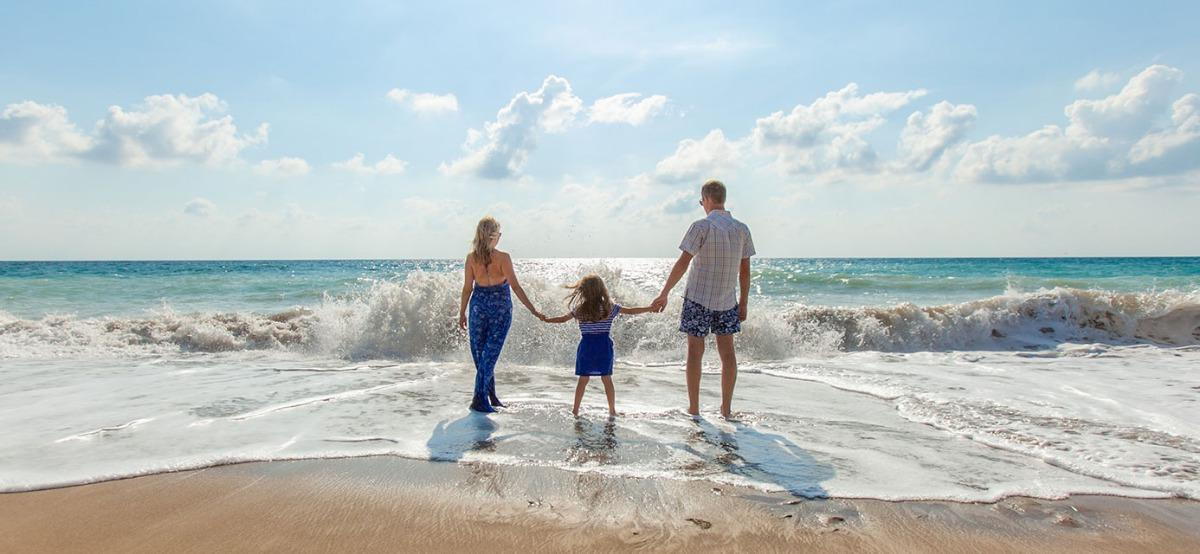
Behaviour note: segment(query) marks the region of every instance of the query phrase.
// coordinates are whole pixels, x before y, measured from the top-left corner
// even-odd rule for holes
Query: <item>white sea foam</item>
[[[683,414],[683,343],[677,330],[678,300],[669,314],[622,317],[616,324],[618,406],[625,414],[612,423],[604,421],[600,390],[590,390],[583,420],[569,417],[577,329],[538,323],[518,307],[497,375],[501,394],[511,407],[492,418],[466,413],[474,373],[455,317],[460,283],[456,275],[418,272],[396,281],[376,281],[359,293],[328,297],[316,304],[274,313],[177,313],[167,308],[135,317],[46,316],[30,319],[0,312],[0,425],[6,430],[0,456],[0,491],[27,490],[245,461],[376,455],[537,466],[637,477],[710,480],[808,496],[987,501],[1018,493],[1048,498],[1089,492],[1144,497],[1200,497],[1200,301],[1195,291],[1115,292],[1061,288],[1019,292],[941,306],[820,307],[755,297],[739,343],[738,423]],[[619,301],[643,305],[653,296],[654,281],[602,265],[596,265]],[[548,270],[523,279],[539,306],[559,305],[565,277]],[[705,369],[704,408],[715,408],[719,370]]]
[[[318,305],[270,314],[240,313],[175,313],[168,308],[142,317],[79,318],[54,314],[28,321],[0,312],[0,358],[50,358],[66,356],[140,356],[195,352],[223,352],[247,350],[283,350],[355,360],[378,358],[417,360],[460,359],[467,337],[455,324],[460,283],[455,275],[415,272],[399,282],[379,281],[361,294],[327,298]],[[1200,291],[1169,291],[1129,293],[1058,288],[1031,292],[1012,292],[982,300],[928,307],[905,304],[883,307],[823,307],[756,299],[742,339],[744,355],[757,360],[778,360],[813,352],[862,351],[903,352],[962,350],[1039,350],[1065,343],[1200,345]],[[674,359],[679,355],[676,326],[680,301],[675,301],[666,317],[631,319],[617,330],[622,355],[646,362]],[[574,351],[573,335],[569,330],[542,325],[517,306],[508,352],[519,363],[566,362]],[[610,270],[607,279],[617,299],[632,304],[647,304],[653,290]],[[560,289],[546,279],[530,278],[527,286],[540,307],[561,304]]]

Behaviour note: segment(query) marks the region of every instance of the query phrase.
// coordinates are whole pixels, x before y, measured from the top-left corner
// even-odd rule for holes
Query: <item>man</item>
[[[740,322],[746,319],[748,311],[747,303],[750,286],[750,258],[755,252],[749,228],[725,210],[726,188],[720,181],[710,180],[702,186],[700,203],[708,216],[691,224],[680,245],[681,253],[660,294],[651,304],[658,312],[665,308],[669,293],[684,274],[688,273],[681,319],[680,331],[687,334],[687,362],[686,377],[690,414],[699,416],[699,388],[701,377],[701,364],[705,347],[705,338],[710,332],[714,334],[722,366],[722,389],[721,416],[730,419],[732,397],[737,375],[737,366],[733,335],[740,331]]]

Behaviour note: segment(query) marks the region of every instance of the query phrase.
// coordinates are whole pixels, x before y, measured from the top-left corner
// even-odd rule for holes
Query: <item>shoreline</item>
[[[0,550],[27,552],[74,551],[121,551],[126,552],[259,550],[322,551],[454,551],[483,545],[492,550],[534,552],[579,549],[602,551],[775,551],[794,550],[951,552],[966,550],[998,552],[1038,549],[1056,550],[1188,552],[1200,548],[1200,502],[1186,499],[1144,499],[1099,495],[1080,495],[1058,500],[1011,497],[990,504],[946,501],[898,501],[836,498],[813,500],[708,482],[602,476],[541,467],[503,466],[478,462],[433,462],[386,456],[239,463],[35,491],[0,493]]]

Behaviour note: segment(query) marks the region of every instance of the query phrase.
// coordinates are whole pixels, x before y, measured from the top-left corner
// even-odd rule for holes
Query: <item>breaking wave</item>
[[[42,358],[72,356],[139,356],[177,353],[285,350],[346,359],[465,359],[466,334],[457,327],[457,311],[461,282],[456,274],[417,272],[397,281],[378,281],[359,294],[325,297],[319,304],[273,313],[176,313],[167,307],[140,317],[79,318],[69,315],[48,315],[39,319],[21,319],[0,311],[0,358]],[[810,306],[764,298],[753,298],[750,317],[739,340],[741,358],[753,360],[777,360],[810,353],[849,351],[910,352],[964,350],[1039,350],[1070,342],[1118,344],[1151,343],[1180,346],[1200,344],[1200,291],[1116,292],[1055,287],[1031,292],[1012,292],[980,300],[936,306],[923,306],[907,303],[883,307],[836,307]],[[625,317],[614,329],[614,339],[621,355],[636,363],[677,357],[683,347],[677,329],[679,300],[674,301],[666,314]],[[532,364],[570,361],[578,332],[570,325],[547,325],[533,319],[517,304],[505,356],[513,361]],[[654,292],[631,281],[623,281],[618,270],[601,271],[617,299],[632,304],[647,304]],[[532,299],[541,307],[561,306],[562,290],[555,284],[534,278],[524,284]]]

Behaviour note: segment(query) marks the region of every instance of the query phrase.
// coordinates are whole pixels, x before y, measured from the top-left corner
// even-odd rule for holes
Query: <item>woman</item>
[[[465,259],[464,282],[460,303],[459,326],[466,330],[468,301],[470,309],[469,328],[470,349],[477,372],[471,409],[481,412],[494,412],[496,407],[503,407],[495,392],[494,369],[511,323],[512,309],[510,289],[530,312],[540,319],[543,315],[532,305],[518,281],[509,254],[495,249],[501,237],[500,224],[489,215],[478,222],[472,250]]]

